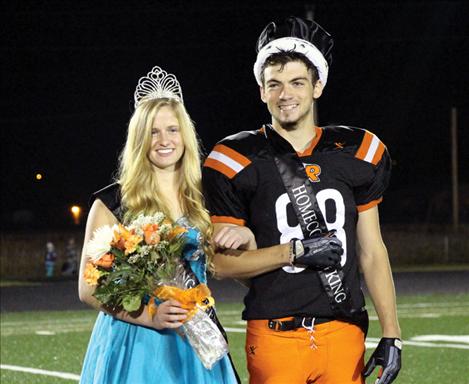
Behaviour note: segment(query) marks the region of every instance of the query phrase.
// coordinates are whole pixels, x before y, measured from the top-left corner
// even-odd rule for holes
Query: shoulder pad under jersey
[[[331,125],[323,128],[322,146],[327,149],[336,150],[342,150],[347,153],[360,160],[376,165],[381,159],[386,148],[385,146],[377,136],[368,130],[360,128],[341,125]]]
[[[259,152],[265,149],[266,141],[265,135],[263,129],[250,131],[243,131],[225,138],[216,144],[208,156],[204,163],[204,167],[211,168],[222,173],[226,176],[231,179],[244,169],[248,167]]]

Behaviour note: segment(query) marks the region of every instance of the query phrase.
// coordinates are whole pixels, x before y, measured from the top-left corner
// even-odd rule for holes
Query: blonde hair
[[[202,244],[207,256],[208,265],[210,268],[213,251],[210,241],[213,231],[208,211],[205,209],[201,189],[201,165],[199,144],[194,126],[183,104],[177,100],[170,98],[161,98],[140,102],[130,119],[126,143],[119,160],[118,184],[120,184],[122,204],[125,211],[124,221],[128,222],[140,214],[150,215],[160,211],[168,217],[172,216],[169,208],[159,192],[163,186],[159,185],[153,166],[148,157],[152,139],[152,129],[155,116],[162,107],[168,106],[173,110],[179,123],[181,135],[184,145],[184,152],[180,162],[180,173],[179,197],[184,215],[192,225],[196,227],[202,234]]]

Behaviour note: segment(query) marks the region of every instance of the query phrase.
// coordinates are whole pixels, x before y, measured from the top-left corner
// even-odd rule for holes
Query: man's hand
[[[301,266],[312,267],[317,269],[321,269],[338,266],[340,264],[341,256],[343,253],[342,242],[332,234],[329,234],[323,237],[319,237],[301,240],[303,250],[295,249],[292,264],[296,266]],[[294,239],[292,241],[292,246],[294,246],[300,240]]]
[[[377,347],[369,359],[363,372],[364,377],[368,377],[373,371],[377,364],[378,365],[382,366],[382,372],[379,376],[375,384],[387,384],[392,383],[397,376],[401,366],[401,355],[402,343],[400,339],[396,338],[382,338]]]

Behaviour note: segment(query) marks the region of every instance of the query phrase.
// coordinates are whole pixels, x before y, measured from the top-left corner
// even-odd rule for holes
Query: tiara
[[[145,76],[140,78],[137,85],[134,95],[135,109],[141,101],[162,98],[172,98],[183,102],[183,99],[181,87],[174,74],[169,74],[158,66],[156,66]]]

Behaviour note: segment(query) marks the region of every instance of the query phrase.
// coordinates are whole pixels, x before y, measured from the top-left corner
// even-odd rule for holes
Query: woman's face
[[[174,171],[179,161],[182,157],[184,153],[184,145],[180,130],[179,123],[175,113],[171,107],[167,106],[163,106],[158,111],[155,116],[152,127],[152,138],[151,147],[148,156],[151,163],[157,168],[170,171]]]

